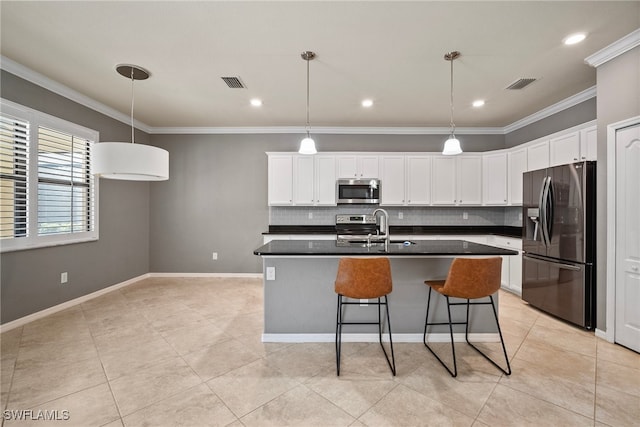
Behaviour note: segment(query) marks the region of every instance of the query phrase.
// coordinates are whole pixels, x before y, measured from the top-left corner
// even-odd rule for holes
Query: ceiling
[[[114,71],[118,63],[136,64],[151,71],[151,79],[135,82],[135,118],[150,127],[249,127],[304,126],[306,118],[306,64],[299,54],[309,49],[318,55],[310,64],[310,126],[349,127],[433,127],[449,125],[450,63],[442,58],[447,51],[458,50],[463,55],[454,62],[455,123],[459,127],[504,127],[595,85],[597,73],[583,59],[640,27],[640,1],[566,1],[439,2],[425,1],[341,1],[253,2],[231,1],[18,2],[1,1],[1,55],[124,114],[130,113],[131,83]],[[585,41],[572,47],[561,44],[564,37],[577,31],[589,33]],[[530,76],[539,80],[519,91],[504,90],[513,81]],[[239,76],[246,89],[231,89],[220,79],[224,76]],[[475,98],[487,101],[482,109],[470,106]],[[250,98],[263,99],[262,108],[251,107]],[[375,103],[368,110],[360,104],[367,97]]]

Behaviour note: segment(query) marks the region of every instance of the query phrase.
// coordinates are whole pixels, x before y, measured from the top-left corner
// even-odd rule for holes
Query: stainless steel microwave
[[[336,198],[338,204],[380,204],[381,186],[380,179],[339,179],[336,183]]]

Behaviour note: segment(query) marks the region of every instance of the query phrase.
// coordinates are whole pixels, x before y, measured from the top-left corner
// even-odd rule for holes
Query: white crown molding
[[[597,52],[584,59],[588,65],[596,68],[605,63],[630,50],[640,45],[640,28],[639,28],[613,43]]]
[[[155,134],[177,134],[181,135],[188,134],[304,134],[307,129],[303,126],[269,126],[267,127],[154,127],[150,128],[150,133]],[[311,134],[374,134],[397,135],[440,135],[447,134],[451,131],[449,127],[314,127],[311,128]],[[460,128],[456,127],[456,134],[503,134],[504,130],[500,127],[477,127]]]
[[[130,125],[131,121],[130,116],[122,113],[72,89],[8,58],[4,56],[0,55],[0,68],[23,79],[80,104],[121,122]],[[150,134],[150,127],[144,123],[134,119],[134,127]]]
[[[105,115],[126,124],[130,124],[130,117],[122,113],[22,65],[10,59],[0,55],[0,68],[28,81]],[[302,126],[231,127],[152,127],[134,119],[134,127],[150,134],[298,134],[305,133],[306,129]],[[596,96],[596,90],[594,86],[529,116],[504,127],[465,127],[456,128],[456,134],[472,134],[503,135],[545,118]],[[449,127],[313,127],[312,132],[318,134],[374,134],[397,135],[444,135],[449,133]]]
[[[533,114],[506,126],[503,128],[504,134],[507,134],[521,128],[569,108],[596,96],[596,86],[593,86],[587,89],[550,106],[539,111]]]

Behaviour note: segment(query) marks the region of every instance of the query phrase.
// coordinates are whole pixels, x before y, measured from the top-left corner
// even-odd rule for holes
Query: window
[[[94,240],[98,238],[97,213],[97,181],[91,173],[90,164],[91,149],[98,136],[97,132],[4,100],[0,100],[0,247],[2,251],[16,250]]]

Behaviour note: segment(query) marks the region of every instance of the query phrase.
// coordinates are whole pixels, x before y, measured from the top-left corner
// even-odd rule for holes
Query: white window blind
[[[28,236],[28,213],[27,209],[28,195],[28,155],[29,123],[23,120],[2,114],[0,121],[0,239],[23,237]]]
[[[91,231],[94,226],[92,202],[93,198],[93,181],[90,169],[90,153],[91,141],[63,132],[41,126],[38,130],[38,235],[70,233]]]
[[[98,138],[97,132],[19,105],[0,99],[0,122],[1,126],[0,155],[0,250],[7,251],[96,240],[98,236],[97,207],[97,180],[91,173],[90,160],[92,145]]]

